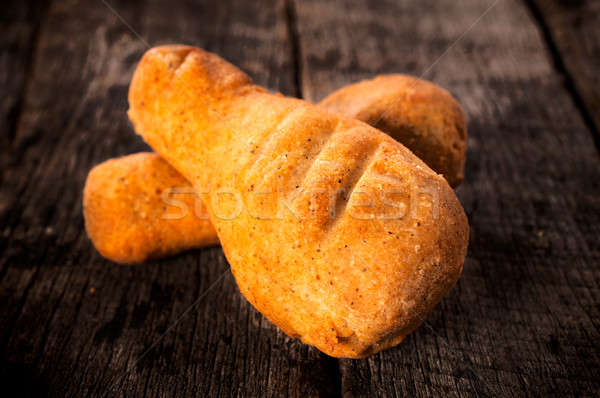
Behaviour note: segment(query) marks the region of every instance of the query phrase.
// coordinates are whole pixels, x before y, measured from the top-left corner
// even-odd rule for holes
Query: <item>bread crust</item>
[[[84,190],[83,209],[86,231],[97,249],[103,256],[119,263],[133,264],[178,253],[192,248],[218,244],[218,239],[215,231],[207,216],[207,211],[187,181],[160,157],[153,153],[139,153],[120,158],[109,160],[93,168],[88,175]]]
[[[133,183],[121,184],[119,191],[109,190],[103,198],[103,192],[93,191],[102,206],[90,207],[84,215],[93,231],[100,224],[106,232],[94,234],[93,243],[100,248],[107,258],[123,263],[139,263],[151,258],[174,254],[197,247],[217,244],[218,238],[208,219],[204,206],[196,206],[196,212],[190,211],[182,219],[172,218],[167,222],[149,222],[138,217],[164,213],[159,211],[166,205],[162,193],[171,188],[166,181],[174,182],[185,191],[192,186],[176,171],[167,164],[157,159],[148,159],[157,154],[145,154],[127,157],[102,164],[102,173],[95,174],[94,186],[103,189],[109,182],[102,183],[96,180],[103,177],[110,178],[118,171],[135,170],[127,176]],[[320,106],[349,117],[354,117],[372,125],[379,124],[381,130],[409,148],[437,172],[443,174],[452,185],[457,185],[462,179],[466,140],[464,116],[457,102],[444,90],[431,83],[406,75],[386,75],[345,87],[333,93],[322,102]],[[146,198],[146,208],[143,213],[121,206],[122,202],[131,203],[141,196]],[[377,119],[381,105],[398,102],[384,112],[385,123],[379,123]],[[141,241],[134,243],[126,236],[118,236],[119,230],[125,230],[131,236],[138,236]],[[169,234],[170,229],[187,231],[181,241],[177,240],[181,233]],[[143,182],[147,175],[155,176],[150,187]],[[133,221],[126,228],[122,224],[125,219]],[[161,236],[162,240],[149,240],[154,236]],[[158,247],[162,242],[166,242],[166,248]],[[197,230],[191,230],[195,219]],[[157,209],[147,208],[156,203]],[[144,229],[136,232],[136,228]]]
[[[399,74],[379,75],[375,79],[362,81],[335,91],[318,104],[344,116],[363,121],[386,133],[404,145],[433,169],[444,176],[452,187],[458,186],[463,181],[467,144],[467,133],[465,115],[459,104],[449,92],[430,82],[411,76]]]
[[[359,121],[338,116],[303,101],[272,94],[257,86],[241,71],[217,56],[196,48],[184,46],[164,46],[149,50],[138,65],[129,91],[130,117],[136,130],[153,149],[190,181],[197,192],[210,192],[205,203],[241,292],[262,313],[286,333],[333,356],[360,358],[397,344],[416,327],[456,281],[461,272],[468,242],[468,223],[462,207],[445,179],[434,172],[407,149],[385,134]],[[382,199],[391,192],[395,206],[391,206]],[[373,203],[364,204],[364,196],[374,198]],[[392,210],[403,214],[387,214]]]

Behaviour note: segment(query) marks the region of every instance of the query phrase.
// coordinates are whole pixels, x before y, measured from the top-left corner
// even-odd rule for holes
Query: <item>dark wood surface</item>
[[[600,112],[596,101],[599,85],[595,73],[599,68],[597,7],[583,0],[563,14],[564,2],[491,0],[391,1],[247,1],[189,2],[69,1],[8,2],[2,20],[0,81],[2,85],[0,155],[0,372],[3,385],[15,387],[20,395],[74,396],[464,396],[594,396],[600,393],[600,160],[594,141]],[[315,101],[343,85],[381,73],[403,72],[421,76],[447,88],[461,101],[469,118],[469,145],[466,180],[457,191],[471,222],[471,241],[463,275],[455,289],[401,345],[364,360],[336,360],[283,335],[241,297],[220,248],[205,249],[134,267],[122,267],[101,258],[84,234],[80,195],[88,169],[107,158],[148,149],[133,133],[126,116],[128,83],[136,63],[147,46],[175,42],[189,43],[216,52],[236,64],[267,88]],[[559,4],[550,13],[544,5]]]
[[[595,133],[596,146],[600,149],[600,78],[598,74],[600,63],[600,2],[596,1],[533,0],[529,0],[531,5],[531,10],[540,22],[541,29],[546,38],[548,49],[552,53],[556,67],[565,75],[566,84],[590,129]]]

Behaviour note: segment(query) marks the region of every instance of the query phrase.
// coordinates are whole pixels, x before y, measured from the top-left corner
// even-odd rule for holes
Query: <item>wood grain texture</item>
[[[39,37],[12,147],[2,154],[10,157],[0,190],[2,237],[0,243],[0,333],[2,353],[0,367],[3,383],[20,389],[24,394],[62,396],[144,396],[269,395],[311,396],[336,392],[337,364],[311,348],[290,340],[272,326],[241,297],[219,248],[193,252],[170,260],[149,263],[142,267],[125,267],[103,260],[95,251],[84,232],[81,211],[81,194],[86,174],[94,164],[111,157],[148,148],[133,133],[125,113],[127,109],[127,88],[134,66],[147,46],[102,2],[53,1],[39,31]],[[280,2],[223,1],[206,5],[157,1],[146,4],[111,0],[108,4],[149,43],[186,42],[221,54],[251,73],[258,83],[289,94],[295,92],[284,3]]]
[[[0,88],[3,95],[0,99],[0,119],[2,123],[0,127],[0,168],[4,169],[8,164],[8,159],[5,155],[9,148],[19,120],[26,83],[31,73],[31,57],[37,44],[39,36],[39,27],[47,6],[47,0],[25,2],[17,0],[11,0],[3,3],[3,12],[0,18],[0,63]],[[0,172],[0,184],[4,175]]]
[[[548,0],[528,0],[533,14],[540,21],[540,28],[546,37],[549,50],[553,53],[558,69],[564,73],[567,86],[574,93],[575,99],[589,126],[595,135],[596,145],[600,152],[600,78],[597,73],[600,68],[600,2],[588,0],[572,1]]]
[[[470,219],[472,231],[468,258],[459,285],[402,345],[362,361],[341,361],[342,391],[346,396],[522,396],[590,396],[598,393],[600,357],[597,348],[600,313],[598,309],[600,274],[600,223],[600,169],[592,138],[553,64],[539,31],[523,3],[512,1],[487,1],[365,2],[348,0],[334,4],[316,1],[295,2],[303,63],[302,86],[312,101],[345,84],[380,73],[399,72],[421,75],[450,90],[463,104],[469,119],[469,147],[465,183],[457,190]],[[461,35],[481,17],[469,32]]]

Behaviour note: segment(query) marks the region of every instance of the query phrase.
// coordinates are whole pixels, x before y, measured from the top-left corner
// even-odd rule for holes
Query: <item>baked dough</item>
[[[103,256],[119,263],[132,264],[175,254],[187,249],[218,244],[218,238],[210,221],[205,207],[188,182],[174,169],[160,157],[153,153],[141,153],[107,161],[93,168],[87,177],[83,199],[83,211],[87,233],[97,249]]]
[[[447,181],[394,139],[360,121],[344,118],[303,101],[272,94],[253,84],[247,75],[214,54],[189,46],[164,46],[148,50],[138,66],[129,89],[129,115],[138,134],[201,193],[241,292],[258,310],[290,336],[297,337],[331,356],[360,358],[397,344],[418,325],[435,304],[449,291],[461,273],[468,240],[468,219]]]
[[[104,256],[116,262],[133,264],[203,246],[218,244],[218,238],[204,208],[191,193],[192,189],[190,183],[156,154],[145,153],[132,155],[108,161],[96,166],[87,181],[84,214],[87,230],[94,244]],[[446,179],[456,185],[462,178],[466,139],[464,115],[458,104],[446,91],[431,83],[406,75],[383,75],[376,78],[348,86],[333,93],[322,102],[320,106],[338,113],[380,126],[383,131],[410,149],[436,171],[445,175]],[[383,123],[378,121],[377,111],[381,111],[382,104],[394,104],[384,111]],[[174,199],[166,198],[164,194],[175,187]],[[101,179],[114,179],[107,182]]]
[[[456,100],[447,91],[432,83],[412,76],[397,74],[379,76],[372,80],[367,80],[347,86],[334,92],[323,100],[320,105],[345,116],[363,121],[385,132],[405,146],[437,172],[444,175],[451,186],[457,187],[463,180],[467,145],[467,133],[464,113]]]

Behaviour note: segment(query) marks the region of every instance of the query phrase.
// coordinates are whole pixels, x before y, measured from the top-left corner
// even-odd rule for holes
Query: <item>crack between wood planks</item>
[[[334,397],[342,397],[342,379],[340,359],[335,358],[327,355],[323,353],[319,353],[321,362],[323,360],[323,364],[327,373],[332,379],[332,390],[328,392],[324,391],[325,395],[329,395],[329,393]]]
[[[567,68],[563,60],[561,52],[555,39],[551,28],[544,16],[535,0],[523,0],[533,19],[537,23],[543,38],[545,44],[552,59],[554,68],[556,72],[563,76],[565,86],[570,95],[586,126],[590,131],[598,153],[600,156],[600,126],[597,126],[592,115],[593,110],[589,109],[582,96],[577,89],[574,78]]]
[[[297,16],[296,8],[293,0],[284,0],[285,4],[286,27],[291,48],[291,55],[293,67],[295,91],[294,95],[298,98],[304,98],[302,82],[302,54],[300,44]]]

